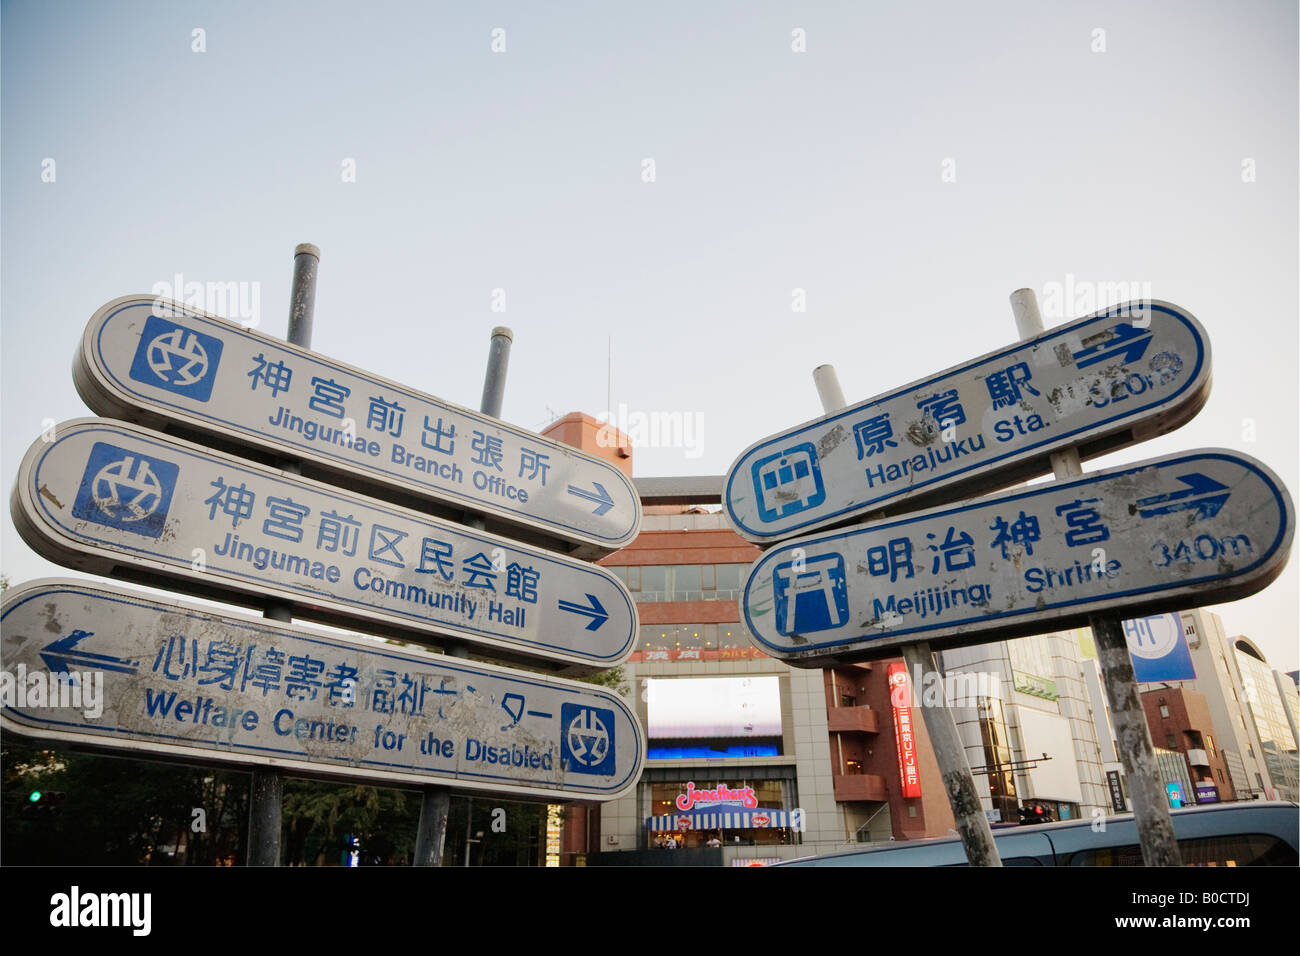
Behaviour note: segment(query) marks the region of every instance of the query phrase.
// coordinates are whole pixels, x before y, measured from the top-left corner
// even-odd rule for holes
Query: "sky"
[[[1175,433],[1084,463],[1089,471],[1204,446],[1233,449],[1263,460],[1293,492],[1300,484],[1298,438],[1297,8],[1293,2],[969,3],[296,3],[43,2],[0,6],[0,479],[7,491],[42,424],[90,415],[72,387],[71,359],[92,312],[115,297],[182,283],[238,283],[244,300],[217,313],[285,335],[294,245],[310,241],[321,249],[313,350],[460,404],[477,408],[491,329],[504,324],[515,332],[503,418],[533,430],[572,410],[676,423],[634,451],[636,475],[721,475],[752,442],[821,414],[811,369],[832,362],[850,403],[863,400],[1015,341],[1009,293],[1036,289],[1049,327],[1138,295],[1172,301],[1197,316],[1211,339],[1214,386],[1207,406]],[[1297,560],[1262,594],[1216,608],[1229,634],[1247,633],[1281,671],[1300,665]],[[0,569],[14,582],[66,572],[32,553],[4,521]]]

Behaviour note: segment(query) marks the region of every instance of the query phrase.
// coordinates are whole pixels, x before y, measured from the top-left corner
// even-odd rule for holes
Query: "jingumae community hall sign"
[[[11,504],[16,527],[30,546],[51,559],[89,572],[121,574],[153,584],[257,604],[273,596],[292,603],[298,616],[436,643],[438,637],[462,639],[511,658],[540,658],[585,669],[614,667],[631,653],[637,631],[636,607],[622,583],[613,574],[587,562],[377,501],[120,422],[89,418],[57,426],[53,441],[38,438],[23,461]]]

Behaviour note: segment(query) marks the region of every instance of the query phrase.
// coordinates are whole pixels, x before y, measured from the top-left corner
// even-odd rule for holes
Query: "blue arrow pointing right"
[[[1082,350],[1072,356],[1078,368],[1082,369],[1112,359],[1123,353],[1123,363],[1133,363],[1140,359],[1152,340],[1152,335],[1149,329],[1140,329],[1129,323],[1119,323],[1111,329],[1112,337],[1106,341]]]
[[[594,491],[589,491],[573,485],[567,486],[567,492],[572,495],[598,504],[592,513],[597,516],[601,516],[613,507],[614,499],[607,491],[603,485],[593,481]]]
[[[1194,508],[1198,513],[1198,518],[1209,518],[1218,513],[1230,495],[1228,487],[1201,473],[1189,473],[1176,478],[1188,487],[1181,490],[1139,500],[1136,504],[1140,515],[1145,518]]]
[[[594,595],[588,593],[584,595],[589,601],[588,605],[562,600],[558,602],[559,609],[568,612],[592,618],[591,622],[586,626],[587,630],[592,631],[596,630],[608,620],[609,616],[603,606]]]

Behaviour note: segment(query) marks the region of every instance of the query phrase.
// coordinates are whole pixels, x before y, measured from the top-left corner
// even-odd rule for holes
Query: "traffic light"
[[[1031,805],[1019,807],[1020,825],[1033,825],[1053,821],[1053,816],[1050,810],[1040,805]]]
[[[25,819],[38,820],[61,815],[66,798],[66,793],[59,791],[48,791],[34,790],[29,793],[28,801],[23,807],[21,816]]]

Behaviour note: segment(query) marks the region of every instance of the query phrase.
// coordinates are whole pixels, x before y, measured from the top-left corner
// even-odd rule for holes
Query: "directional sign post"
[[[364,487],[381,496],[420,501],[421,507],[457,521],[465,509],[483,516],[492,530],[596,558],[619,548],[636,538],[641,504],[631,481],[613,464],[500,421],[173,302],[132,295],[107,304],[91,318],[74,364],[74,380],[84,401],[98,413],[257,454],[265,460],[284,457],[300,460],[305,475]]]
[[[37,440],[23,461],[11,504],[15,523],[27,543],[50,559],[95,573],[114,573],[229,601],[231,595],[260,607],[269,599],[291,603],[296,616],[426,641],[441,638],[465,642],[507,659],[544,660],[583,670],[615,666],[631,652],[637,631],[636,607],[621,581],[598,566],[340,490],[123,423],[91,419],[58,425],[54,441]]]
[[[1001,867],[1001,858],[980,800],[964,747],[951,711],[942,703],[938,706],[920,708],[931,746],[952,811],[955,825],[970,865]],[[902,647],[906,667],[890,664],[891,673],[896,667],[901,673],[890,676],[891,692],[899,680],[898,688],[908,689],[908,671],[924,682],[941,678],[928,642],[920,641]],[[824,365],[814,370],[813,375],[825,413],[831,414],[847,406],[834,366]],[[900,766],[904,763],[900,744]]]
[[[1276,475],[1256,460],[1228,451],[1200,450],[855,527],[787,541],[767,551],[751,568],[743,593],[742,610],[753,639],[765,652],[798,666],[823,666],[834,661],[879,659],[897,655],[905,644],[927,639],[938,650],[1085,624],[1090,615],[1109,610],[1127,617],[1233,600],[1259,591],[1282,572],[1294,533],[1294,506]]]
[[[133,755],[160,755],[191,762],[278,767],[308,774],[418,787],[434,781],[458,789],[544,799],[613,800],[634,787],[646,756],[640,723],[615,693],[596,686],[358,640],[334,638],[288,624],[209,610],[92,582],[48,578],[8,589],[2,605],[3,660],[13,695],[6,694],[0,722],[6,732]]]
[[[1073,445],[1088,457],[1169,431],[1191,418],[1207,399],[1210,382],[1210,348],[1200,324],[1184,310],[1165,302],[1129,303],[1053,329],[1034,338],[765,439],[743,452],[728,472],[724,493],[725,511],[739,535],[761,545],[825,527],[917,509],[994,490],[1050,470],[1049,453]]]
[[[274,866],[280,863],[280,838],[282,829],[283,773],[275,767],[258,767],[253,769],[250,797],[249,832],[246,859],[248,866]],[[291,344],[304,348],[310,348],[320,250],[311,243],[301,243],[295,249],[287,339]],[[292,620],[292,606],[277,602],[264,608],[264,616],[272,620],[287,622]],[[302,474],[297,462],[286,461],[278,463],[289,474]]]

